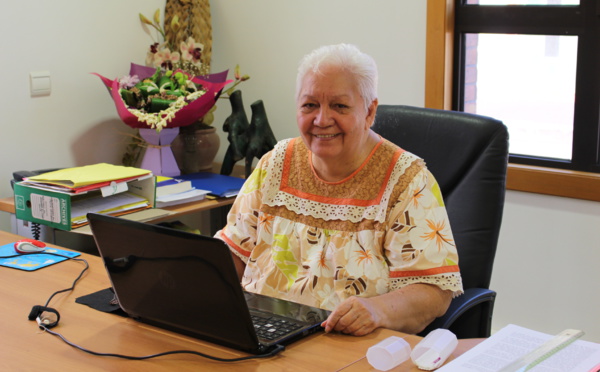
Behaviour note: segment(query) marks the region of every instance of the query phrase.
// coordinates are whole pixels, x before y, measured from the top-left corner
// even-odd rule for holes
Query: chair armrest
[[[464,294],[453,299],[446,313],[442,316],[437,318],[419,334],[426,335],[431,331],[440,328],[453,330],[451,328],[454,322],[461,317],[464,313],[478,305],[487,303],[486,313],[482,314],[483,320],[479,322],[482,329],[476,331],[481,337],[485,337],[489,336],[491,325],[491,318],[496,292],[492,290],[480,288],[469,288],[464,291]]]

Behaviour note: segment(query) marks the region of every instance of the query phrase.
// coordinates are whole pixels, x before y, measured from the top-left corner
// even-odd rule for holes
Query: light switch
[[[30,86],[31,96],[41,96],[50,95],[51,90],[50,73],[49,71],[37,71],[35,72],[30,72]]]

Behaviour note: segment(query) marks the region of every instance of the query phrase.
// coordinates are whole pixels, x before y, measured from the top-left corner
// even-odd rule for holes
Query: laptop
[[[114,291],[121,307],[130,317],[148,324],[253,354],[265,354],[321,329],[320,323],[330,314],[326,310],[244,291],[241,287],[229,248],[221,240],[170,228],[90,212],[87,216],[99,252],[104,262]],[[260,324],[258,319],[266,319],[266,324]]]

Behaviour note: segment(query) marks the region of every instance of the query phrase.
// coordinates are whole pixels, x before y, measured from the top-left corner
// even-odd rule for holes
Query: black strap
[[[55,327],[58,323],[60,319],[60,315],[57,310],[52,308],[39,305],[35,305],[32,309],[28,316],[28,320],[36,320],[41,328],[51,328]],[[41,315],[45,312],[56,314],[56,320],[52,319],[48,317],[44,317]]]

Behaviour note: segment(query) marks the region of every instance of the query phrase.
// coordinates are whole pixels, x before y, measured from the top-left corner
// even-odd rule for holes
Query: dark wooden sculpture
[[[244,158],[245,158],[248,141],[246,134],[249,124],[243,104],[241,91],[236,90],[229,97],[232,111],[229,117],[227,117],[223,125],[223,130],[228,132],[228,136],[229,146],[226,152],[220,173],[226,175],[230,175],[236,162]]]
[[[221,170],[221,174],[230,175],[236,162],[245,157],[245,175],[247,179],[252,171],[253,158],[260,158],[274,147],[277,141],[270,127],[267,117],[263,101],[259,100],[251,104],[252,114],[250,123],[248,123],[247,117],[244,109],[241,95],[241,91],[237,90],[231,94],[230,99],[232,110],[231,114],[225,121],[223,129],[228,132],[228,139],[230,143],[225,156]]]

